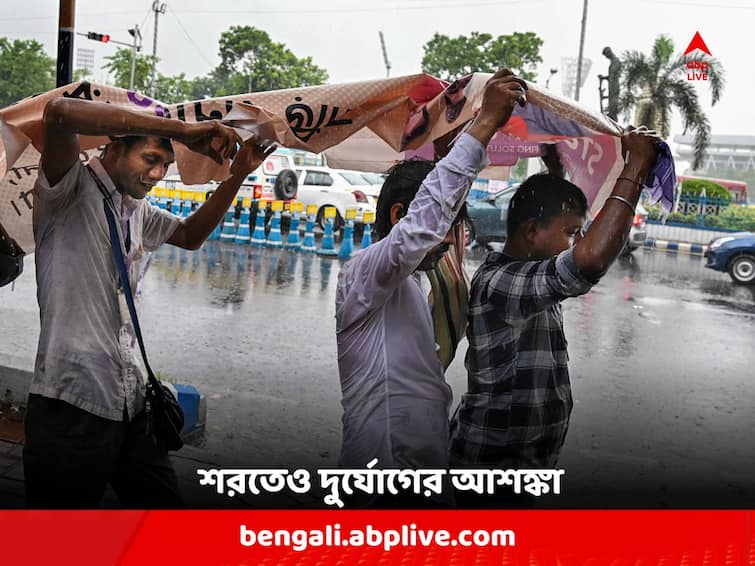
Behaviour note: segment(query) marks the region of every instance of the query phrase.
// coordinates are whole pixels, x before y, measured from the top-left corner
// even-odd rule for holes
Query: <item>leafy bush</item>
[[[750,208],[739,206],[729,206],[723,210],[719,216],[721,223],[721,227],[745,231],[755,231],[755,208]]]
[[[681,192],[683,196],[693,196],[697,197],[701,195],[704,188],[705,190],[706,198],[714,198],[722,200],[729,204],[732,200],[732,195],[726,188],[719,184],[712,181],[701,179],[689,179],[682,182]]]
[[[703,218],[703,225],[707,227],[743,231],[751,231],[755,232],[755,208],[750,208],[739,206],[729,206],[721,210],[720,215],[708,215]],[[682,214],[677,212],[673,212],[667,217],[666,222],[694,226],[700,225],[698,216],[693,214]],[[648,210],[648,220],[659,220],[659,208],[653,207]]]
[[[709,215],[704,218],[704,226],[714,228],[724,228],[724,222],[720,216],[713,215]]]
[[[698,225],[698,216],[691,214],[683,214],[676,212],[672,212],[665,221],[672,223]]]

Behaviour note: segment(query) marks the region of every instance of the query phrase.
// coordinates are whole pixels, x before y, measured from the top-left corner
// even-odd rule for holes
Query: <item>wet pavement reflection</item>
[[[173,284],[174,289],[184,288],[191,289],[204,296],[195,298],[221,304],[241,304],[259,292],[289,295],[302,295],[312,290],[326,292],[330,286],[333,264],[340,265],[340,261],[331,259],[323,260],[313,254],[304,254],[283,249],[255,248],[212,242],[208,242],[201,250],[194,252],[169,247],[154,253],[147,279],[157,278],[162,283]]]

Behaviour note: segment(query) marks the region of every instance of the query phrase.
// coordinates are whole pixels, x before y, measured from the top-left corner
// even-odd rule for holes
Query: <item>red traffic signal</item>
[[[110,35],[106,34],[100,34],[92,32],[88,32],[87,35],[88,39],[89,39],[106,43],[110,41]]]

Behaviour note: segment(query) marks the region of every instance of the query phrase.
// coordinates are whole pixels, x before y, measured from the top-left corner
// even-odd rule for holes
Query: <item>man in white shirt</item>
[[[435,166],[430,162],[411,161],[398,164],[389,172],[380,194],[375,225],[377,242],[357,255],[343,267],[339,276],[336,299],[336,326],[340,380],[343,397],[343,437],[340,463],[341,467],[363,469],[375,458],[377,468],[447,468],[448,436],[448,413],[452,395],[437,354],[432,321],[426,294],[420,287],[417,272],[430,269],[443,255],[453,240],[453,227],[459,220],[472,181],[486,164],[486,146],[497,130],[507,122],[517,101],[524,105],[525,82],[502,69],[487,83],[480,111],[468,131],[460,137],[448,155]],[[402,504],[419,502],[404,499]]]
[[[238,134],[216,121],[189,124],[95,102],[58,97],[47,104],[44,116],[45,140],[34,196],[33,221],[41,331],[25,421],[24,467],[27,504],[32,507],[96,508],[109,482],[125,507],[176,507],[182,505],[176,477],[165,448],[146,433],[145,396],[146,374],[120,284],[104,206],[114,215],[131,288],[136,289],[143,257],[166,242],[187,249],[197,249],[225,214],[247,174],[259,165],[264,156],[262,149],[248,142],[237,155]],[[165,174],[174,157],[171,138],[220,162],[235,155],[231,176],[203,206],[184,220],[145,202],[144,197]],[[102,157],[85,166],[81,161],[78,135],[121,136],[107,147]]]

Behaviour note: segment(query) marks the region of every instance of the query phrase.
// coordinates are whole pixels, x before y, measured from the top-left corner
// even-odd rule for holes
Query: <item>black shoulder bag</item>
[[[109,229],[112,249],[114,257],[119,273],[119,277],[140,349],[148,375],[148,380],[146,384],[146,393],[145,406],[147,421],[147,434],[152,436],[155,442],[163,444],[167,450],[179,450],[183,445],[181,434],[184,423],[184,414],[176,398],[170,389],[158,381],[149,365],[131,290],[130,283],[121,246],[113,209],[114,205],[108,192],[97,175],[88,168],[104,197],[103,203]]]
[[[5,230],[0,223],[0,287],[10,283],[20,276],[23,270],[23,262],[24,252]]]

